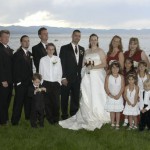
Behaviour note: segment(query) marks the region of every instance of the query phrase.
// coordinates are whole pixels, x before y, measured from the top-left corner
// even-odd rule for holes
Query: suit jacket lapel
[[[71,43],[70,44],[70,49],[69,47],[70,51],[71,49],[72,55],[77,65],[77,61],[75,55],[74,50]]]
[[[22,48],[20,50],[22,55],[26,62],[27,60],[28,62],[26,54]]]
[[[80,64],[82,56],[80,50],[81,52],[80,47],[81,46],[78,46],[79,50],[79,57],[78,66]]]
[[[6,48],[1,42],[0,44],[3,48],[4,52],[8,55],[12,56],[13,55],[13,51],[12,48],[11,50],[9,46]]]
[[[28,57],[22,48],[21,47],[21,52],[23,56],[23,57],[29,66],[30,66],[30,53]]]
[[[79,58],[78,65],[80,65],[81,64],[82,66],[82,61],[83,59],[84,53],[83,49],[79,46],[78,45],[79,51]]]
[[[47,54],[46,50],[41,42],[40,43],[39,45],[41,49],[43,54],[46,56]]]

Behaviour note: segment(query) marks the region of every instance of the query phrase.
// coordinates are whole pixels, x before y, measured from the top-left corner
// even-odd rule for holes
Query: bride
[[[92,34],[89,39],[89,48],[86,52],[84,58],[82,72],[81,90],[80,107],[77,113],[73,116],[72,117],[62,121],[59,121],[59,125],[63,127],[64,128],[66,128],[74,130],[78,130],[83,128],[91,131],[95,129],[96,128],[101,128],[103,124],[110,122],[110,114],[104,110],[105,105],[107,98],[107,96],[104,89],[104,83],[106,74],[104,68],[105,66],[106,68],[106,58],[105,54],[103,50],[99,48],[98,43],[98,37],[96,34]]]

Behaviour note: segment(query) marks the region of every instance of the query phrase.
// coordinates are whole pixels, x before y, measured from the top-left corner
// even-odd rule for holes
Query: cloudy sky
[[[0,6],[0,25],[6,26],[11,25],[31,26],[36,25],[43,25],[59,27],[89,28],[108,29],[137,29],[150,28],[150,0],[4,0]]]

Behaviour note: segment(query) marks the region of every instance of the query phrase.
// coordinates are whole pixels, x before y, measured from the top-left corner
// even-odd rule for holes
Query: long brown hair
[[[93,38],[93,36],[97,37],[97,41],[98,40],[98,36],[97,35],[93,33],[93,34],[90,35],[89,40],[89,48],[91,48],[90,40],[92,36]],[[97,43],[97,47],[99,47],[99,43]]]
[[[138,80],[136,74],[132,73],[130,74],[128,74],[125,80],[126,80],[127,85],[130,83],[128,81],[131,76],[134,80],[135,81],[134,84],[137,85]]]
[[[51,46],[54,47],[54,51],[53,55],[56,55],[57,57],[57,52],[56,47],[54,43],[48,43],[46,46],[46,51],[50,45]]]
[[[124,63],[125,65],[126,61],[129,61],[132,65],[130,69],[133,70],[134,70],[134,63],[132,58],[129,57],[125,59]],[[126,67],[125,66],[125,68],[126,68]]]
[[[115,38],[116,38],[120,39],[120,43],[118,47],[118,50],[119,48],[120,52],[123,52],[122,40],[120,36],[116,35],[112,38],[112,39],[109,45],[109,50],[107,54],[108,55],[110,55],[111,54],[113,50],[113,46],[112,43]]]
[[[113,61],[110,65],[110,73],[108,74],[112,74],[112,70],[113,66],[115,66],[119,68],[119,70],[118,74],[123,74],[122,71],[122,70],[121,66],[119,62],[115,60],[116,61]]]
[[[130,51],[130,44],[133,42],[137,44],[138,45],[136,49],[136,50],[140,50],[139,42],[138,38],[134,37],[131,37],[129,41],[129,45],[128,48]]]

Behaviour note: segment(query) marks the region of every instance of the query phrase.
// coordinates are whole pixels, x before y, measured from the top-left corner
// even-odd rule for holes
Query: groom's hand
[[[67,79],[64,79],[60,82],[65,86],[69,85],[68,84],[68,83]]]

